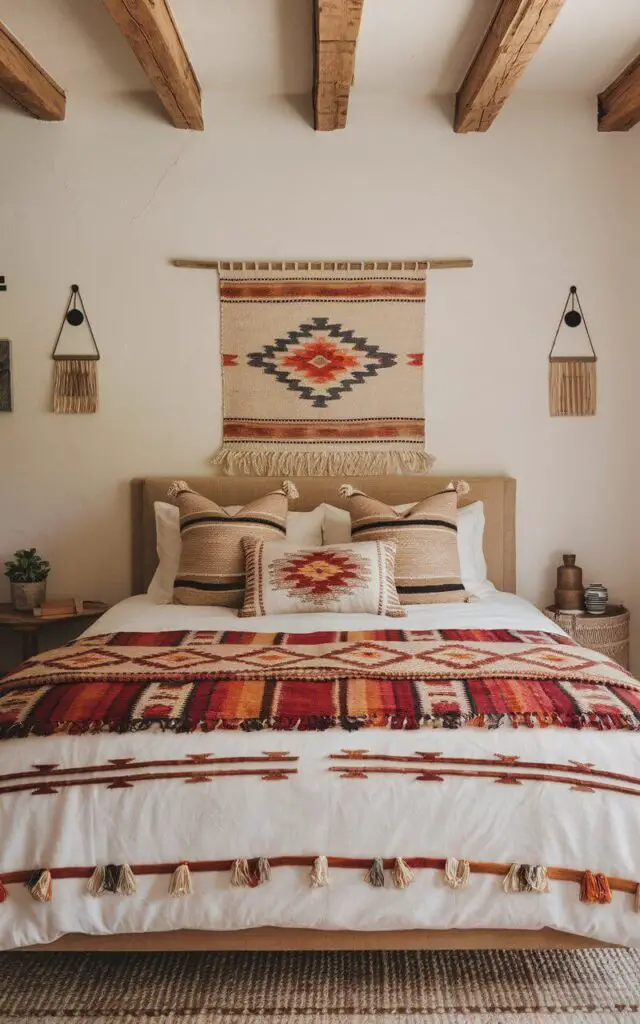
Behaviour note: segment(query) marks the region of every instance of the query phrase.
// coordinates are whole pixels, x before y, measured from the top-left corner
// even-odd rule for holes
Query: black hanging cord
[[[72,284],[70,295],[52,353],[52,358],[57,360],[66,359],[100,360],[100,352],[77,284]],[[86,322],[95,352],[88,355],[74,356],[55,355],[66,323],[72,326],[80,326],[85,320]],[[79,301],[80,309],[76,306]]]
[[[576,285],[571,285],[556,331],[551,348],[549,352],[549,359],[552,356],[562,324],[566,322],[569,327],[578,327],[582,322],[590,345],[594,359],[597,359],[596,353],[591,338],[578,295]],[[572,322],[565,321],[565,314],[570,316],[572,313],[576,315],[572,317]],[[575,303],[577,302],[579,314],[575,314]],[[569,315],[567,311],[569,304],[571,304],[571,309]]]

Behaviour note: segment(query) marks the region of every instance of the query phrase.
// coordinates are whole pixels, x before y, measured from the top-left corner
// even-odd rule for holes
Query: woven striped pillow
[[[350,499],[349,508],[352,524],[352,541],[389,540],[396,542],[396,562],[395,579],[401,604],[418,604],[465,601],[468,596],[461,580],[457,540],[457,495],[467,493],[470,486],[463,481],[451,482],[447,489],[414,504],[403,513],[397,512],[394,508],[355,489],[350,485],[344,485],[338,490],[341,496]]]
[[[180,528],[182,547],[178,572],[174,583],[173,600],[177,604],[237,607],[242,606],[245,584],[245,562],[242,541],[243,536],[259,540],[285,540],[288,498],[294,499],[299,496],[294,484],[286,480],[280,489],[257,499],[231,515],[215,502],[192,490],[185,481],[174,481],[167,495],[178,507],[180,514]]]

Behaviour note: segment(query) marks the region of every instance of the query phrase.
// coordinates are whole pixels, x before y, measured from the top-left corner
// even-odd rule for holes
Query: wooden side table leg
[[[26,629],[23,631],[22,646],[22,654],[23,660],[27,660],[39,653],[38,632],[35,628],[33,629]]]

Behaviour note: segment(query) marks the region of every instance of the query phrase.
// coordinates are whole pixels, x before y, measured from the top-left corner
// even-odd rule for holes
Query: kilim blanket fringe
[[[166,896],[171,899],[188,897],[195,893],[192,875],[198,873],[228,873],[231,888],[252,889],[270,882],[273,868],[311,868],[307,876],[307,886],[312,889],[330,885],[330,870],[357,870],[363,872],[362,878],[370,887],[406,890],[415,879],[416,870],[434,870],[442,873],[445,883],[454,890],[469,888],[472,875],[493,875],[502,879],[501,887],[504,895],[523,894],[547,894],[550,881],[578,884],[580,902],[595,905],[611,904],[615,891],[633,896],[632,911],[639,912],[638,893],[640,889],[637,881],[584,870],[535,864],[503,863],[420,857],[373,858],[286,855],[268,859],[264,857],[185,862],[178,865],[169,863],[55,867],[3,873],[0,883],[0,905],[9,898],[8,885],[23,884],[36,902],[46,903],[54,901],[54,881],[87,880],[86,893],[96,899],[108,895],[133,896],[137,894],[139,877],[171,875]]]
[[[259,476],[337,476],[400,474],[416,474],[429,472],[435,462],[435,457],[426,452],[390,450],[386,451],[374,451],[365,448],[317,450],[306,448],[291,448],[281,451],[264,451],[251,444],[245,446],[222,444],[211,460],[212,464],[219,465],[226,475],[245,474]]]
[[[162,633],[117,633],[82,639],[63,648],[42,653],[0,681],[0,738],[61,733],[134,732],[147,729],[187,732],[220,729],[322,731],[336,726],[348,731],[369,727],[400,729],[518,726],[640,730],[640,683],[604,654],[579,647],[563,635],[510,630],[356,631],[351,633],[263,634],[237,631],[197,632],[181,630]]]

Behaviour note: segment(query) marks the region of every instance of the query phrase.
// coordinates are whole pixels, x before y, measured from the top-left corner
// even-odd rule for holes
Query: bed
[[[165,727],[173,692],[156,691],[149,721],[121,733],[82,727],[62,733],[3,727],[3,721],[30,722],[28,704],[15,708],[31,680],[17,674],[22,691],[4,682],[0,700],[3,893],[8,896],[0,910],[0,947],[73,950],[218,949],[497,948],[640,944],[635,878],[640,877],[640,752],[633,682],[613,667],[607,699],[626,709],[618,715],[592,689],[605,668],[596,662],[576,685],[593,701],[598,728],[529,728],[526,713],[480,724],[480,716],[455,729],[447,716],[361,727],[352,715],[315,729],[312,709],[303,709],[296,727],[262,728],[255,717],[231,728],[221,717],[208,731]],[[525,650],[577,664],[581,657],[558,627],[515,593],[515,482],[507,477],[471,478],[468,501],[483,500],[486,522],[484,545],[489,579],[496,586],[466,603],[409,607],[407,619],[380,621],[374,616],[305,615],[237,620],[233,609],[153,604],[144,593],[156,565],[153,502],[165,497],[170,478],[132,482],[132,597],[112,608],[72,646],[42,657],[59,663],[57,682],[67,678],[70,657],[101,672],[106,687],[128,655],[147,658],[161,677],[170,654],[179,644],[186,674],[203,642],[229,643],[246,668],[242,679],[264,672],[264,659],[313,658],[310,635],[338,645],[328,653],[362,669],[369,647],[389,660],[409,658],[407,643],[443,641],[469,653],[454,637],[508,639],[517,659]],[[397,503],[412,501],[447,484],[437,477],[389,477],[360,480],[369,493]],[[222,504],[243,504],[273,487],[273,480],[211,477],[189,482]],[[301,498],[290,507],[308,510],[324,500],[340,506],[335,480],[297,480]],[[107,886],[91,895],[96,865],[129,866],[135,876],[130,888]],[[168,891],[184,864],[191,872],[192,895],[170,899]],[[586,877],[607,887],[582,903]],[[410,664],[436,648],[416,644]],[[371,632],[385,630],[390,647],[380,647]],[[81,687],[64,698],[82,704]],[[217,664],[230,648],[212,648]],[[456,674],[442,669],[446,689]],[[52,885],[53,900],[37,897]]]

